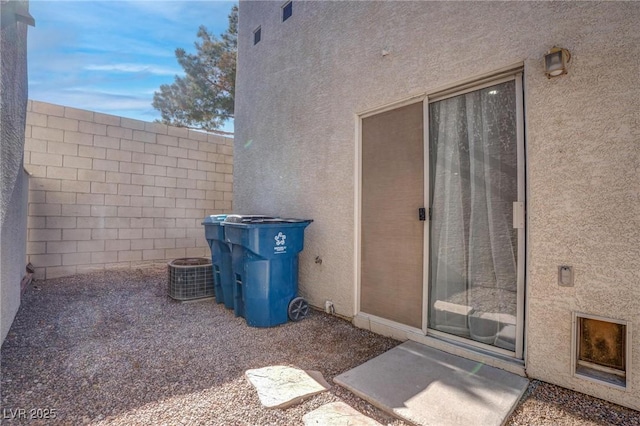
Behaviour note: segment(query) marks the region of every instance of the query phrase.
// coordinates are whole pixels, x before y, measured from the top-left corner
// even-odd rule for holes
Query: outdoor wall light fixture
[[[571,56],[569,51],[565,49],[557,47],[554,47],[545,54],[545,73],[548,78],[556,77],[567,73],[567,64],[570,60]]]

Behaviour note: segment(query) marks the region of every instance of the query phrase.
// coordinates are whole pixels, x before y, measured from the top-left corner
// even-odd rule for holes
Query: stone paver
[[[298,403],[302,401],[306,398],[328,390],[330,386],[324,379],[319,371],[311,371],[307,372],[297,368],[285,366],[270,366],[258,369],[246,370],[245,375],[251,384],[256,388],[260,400],[263,405],[268,408],[285,408]]]
[[[335,402],[324,405],[313,411],[303,416],[304,426],[313,426],[317,425],[322,426],[382,426],[380,423],[364,415],[345,403],[343,402]]]

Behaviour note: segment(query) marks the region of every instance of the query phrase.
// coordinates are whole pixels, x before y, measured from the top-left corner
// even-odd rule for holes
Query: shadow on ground
[[[2,423],[127,425],[174,424],[197,425],[230,425],[301,424],[303,415],[327,403],[343,401],[360,412],[384,424],[404,425],[343,388],[336,386],[297,405],[284,410],[262,408],[254,389],[243,376],[245,370],[273,365],[288,365],[307,370],[319,370],[331,384],[334,377],[396,346],[399,342],[353,327],[349,322],[315,311],[304,321],[267,329],[250,328],[243,320],[212,300],[184,303],[175,302],[167,296],[166,268],[126,271],[111,271],[33,283],[24,295],[21,307],[1,350]],[[640,413],[594,398],[534,380],[507,425],[640,425]],[[31,419],[31,414],[43,416],[47,410],[55,410],[55,419]]]
[[[243,376],[245,370],[278,364],[295,366],[307,370],[319,370],[329,382],[337,375],[395,346],[398,342],[355,328],[346,321],[315,311],[303,321],[266,329],[248,327],[244,320],[211,299],[183,304],[167,297],[166,269],[155,269],[107,272],[36,282],[25,293],[21,308],[2,348],[2,406],[5,412],[4,421],[10,421],[18,409],[33,409],[55,409],[57,422],[75,424],[90,423],[129,424],[299,424],[303,415],[325,403],[354,397],[346,391],[335,386],[328,392],[287,410],[269,410],[262,408],[254,391]],[[358,399],[354,407],[384,423],[403,424]]]

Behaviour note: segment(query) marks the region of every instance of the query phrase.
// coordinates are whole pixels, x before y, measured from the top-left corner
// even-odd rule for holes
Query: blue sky
[[[30,28],[28,42],[29,98],[36,100],[148,121],[159,119],[160,115],[151,105],[153,94],[161,84],[172,84],[175,75],[182,75],[182,69],[176,61],[174,51],[179,46],[193,53],[199,25],[205,25],[213,35],[219,36],[227,29],[229,13],[234,2],[222,1],[73,1],[31,0],[29,8],[37,26]],[[223,130],[232,131],[232,124],[227,124]]]

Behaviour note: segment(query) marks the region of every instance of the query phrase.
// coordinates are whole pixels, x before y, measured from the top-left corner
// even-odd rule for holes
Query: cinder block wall
[[[157,123],[151,123],[36,101],[28,101],[25,152],[25,167],[30,174],[27,258],[36,268],[36,278],[53,278],[104,269],[135,267],[182,257],[210,256],[201,221],[206,215],[230,212],[232,208],[233,139]]]

